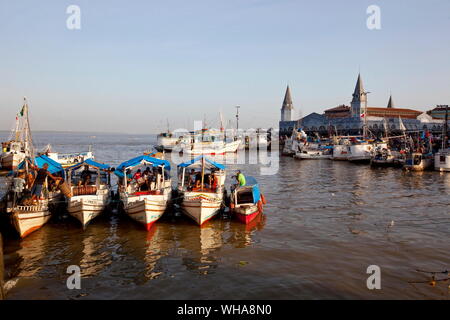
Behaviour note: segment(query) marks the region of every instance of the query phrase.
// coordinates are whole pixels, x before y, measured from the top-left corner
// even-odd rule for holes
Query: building
[[[441,119],[443,119],[442,115],[446,113],[440,108],[436,108],[430,111],[426,115],[424,112],[408,108],[395,108],[391,94],[386,107],[367,107],[367,93],[364,89],[361,75],[359,73],[356,84],[352,97],[350,106],[342,105],[325,110],[323,114],[314,112],[296,121],[284,121],[283,114],[280,123],[280,135],[290,135],[294,128],[301,128],[308,133],[318,132],[320,134],[327,134],[331,132],[343,135],[357,135],[362,134],[365,119],[369,130],[375,134],[384,134],[387,129],[390,133],[401,132],[404,127],[408,131],[430,130],[437,133],[441,132],[443,124]]]
[[[434,108],[434,109],[427,111],[427,114],[431,116],[434,119],[445,119],[446,110],[448,107],[448,105],[439,105]],[[448,118],[450,118],[450,109],[449,111]]]
[[[281,121],[296,121],[294,113],[295,112],[292,99],[290,89],[288,84],[285,94],[281,110]]]
[[[328,119],[333,118],[347,118],[351,116],[351,110],[349,106],[343,105],[341,105],[334,108],[328,109],[324,111],[324,114]]]

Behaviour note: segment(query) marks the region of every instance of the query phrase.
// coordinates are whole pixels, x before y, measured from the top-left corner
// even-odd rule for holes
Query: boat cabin
[[[109,165],[100,163],[91,159],[87,159],[82,162],[67,168],[68,185],[71,187],[73,196],[86,195],[93,195],[97,194],[97,190],[108,188],[111,183],[110,172],[112,171]]]
[[[119,192],[126,192],[129,194],[139,195],[152,194],[160,194],[164,188],[171,188],[170,169],[170,163],[166,160],[155,158],[148,155],[143,155],[127,161],[121,164],[116,168],[115,173],[119,179]]]
[[[200,156],[192,160],[178,165],[178,191],[194,191],[211,192],[215,193],[220,192],[224,187],[226,174],[224,165],[215,162],[203,156]]]

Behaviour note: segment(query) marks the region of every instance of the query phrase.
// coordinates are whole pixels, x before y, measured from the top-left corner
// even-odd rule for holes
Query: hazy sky
[[[366,89],[372,92],[369,96],[369,106],[386,106],[390,89],[396,105],[426,110],[435,104],[450,104],[450,0],[415,1],[409,0],[370,1],[358,0],[333,1],[265,0],[175,0],[153,1],[76,0],[67,1],[40,0],[0,0],[0,130],[10,130],[24,95],[29,98],[33,130],[109,131],[137,133],[154,133],[163,129],[168,117],[172,128],[191,126],[194,120],[206,118],[209,124],[217,125],[220,111],[234,124],[235,105],[240,105],[241,127],[262,127],[277,126],[286,84],[290,84],[296,109],[303,115],[350,102],[359,68]],[[381,30],[368,30],[366,7],[376,3],[381,9]],[[66,8],[73,3],[81,8],[81,30],[68,30]]]

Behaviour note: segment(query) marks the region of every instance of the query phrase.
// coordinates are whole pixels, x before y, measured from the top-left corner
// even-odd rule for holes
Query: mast
[[[442,148],[443,150],[447,148],[447,140],[448,124],[448,105],[446,105],[445,108],[445,119],[443,128],[442,143]]]
[[[205,170],[204,172],[205,168],[205,159],[203,155],[202,157],[202,165],[201,180],[201,189],[203,192],[204,184],[204,176]]]

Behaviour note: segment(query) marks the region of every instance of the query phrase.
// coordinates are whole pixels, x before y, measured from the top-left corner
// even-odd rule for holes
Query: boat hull
[[[82,225],[84,227],[95,218],[104,212],[106,208],[109,203],[109,199],[87,198],[77,197],[73,197],[69,199],[67,210],[70,215],[78,220]]]
[[[433,165],[433,163],[432,159],[421,159],[423,160],[419,163],[421,164],[412,164],[414,165],[408,164],[404,164],[403,169],[407,171],[424,171],[428,169],[431,169]]]
[[[14,227],[22,239],[33,232],[39,229],[48,222],[51,217],[51,212],[49,211],[47,203],[42,204],[33,205],[25,206],[18,206],[12,209],[12,216],[11,214],[12,223]]]
[[[436,171],[445,172],[450,172],[450,154],[447,152],[439,152],[435,154],[434,163],[434,168]]]
[[[247,224],[253,221],[261,212],[258,207],[258,205],[254,205],[246,209],[239,207],[233,209],[233,214],[234,212],[236,219],[245,224]]]
[[[184,196],[181,204],[181,208],[186,215],[192,219],[199,225],[203,224],[217,215],[222,208],[223,201],[223,196],[220,194],[211,193],[213,194],[192,192],[187,192]]]
[[[124,210],[127,215],[134,220],[139,223],[145,226],[146,230],[149,231],[154,223],[161,218],[165,211],[166,211],[170,201],[170,192],[165,195],[160,195],[130,196],[124,200]]]
[[[1,168],[4,170],[12,170],[16,169],[19,164],[25,159],[25,154],[23,153],[7,153],[9,154],[4,154],[1,158]]]

